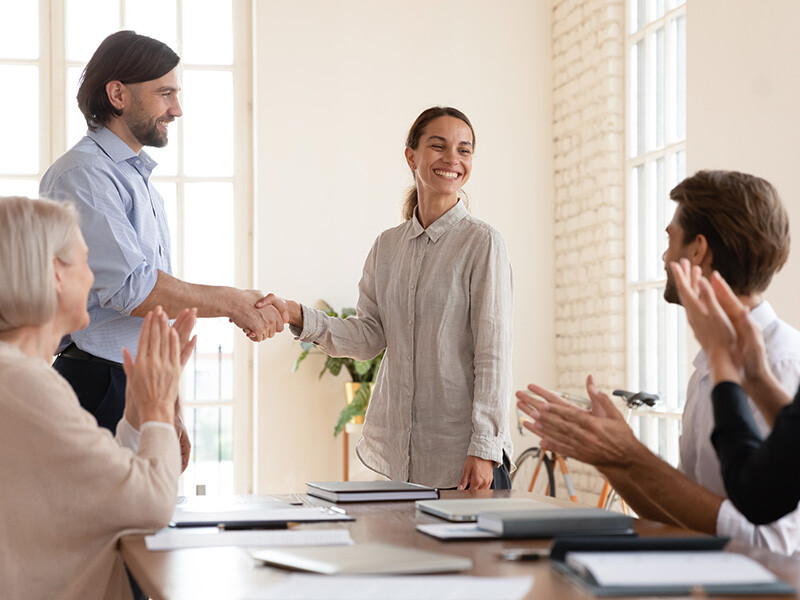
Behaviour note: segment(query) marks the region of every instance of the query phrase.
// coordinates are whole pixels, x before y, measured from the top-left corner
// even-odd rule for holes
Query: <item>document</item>
[[[347,529],[326,529],[322,530],[308,529],[278,530],[265,530],[257,529],[228,531],[213,527],[205,528],[166,528],[144,538],[149,551],[161,551],[188,548],[222,546],[251,547],[286,546],[320,546],[351,545],[353,541]]]
[[[250,528],[261,527],[265,528],[285,526],[288,522],[347,521],[355,520],[340,509],[333,507],[313,507],[267,508],[243,510],[203,511],[186,510],[178,506],[174,511],[171,525],[178,527],[203,527],[221,525],[228,527]]]
[[[386,576],[382,577],[368,576],[351,577],[347,576],[329,577],[314,575],[293,574],[249,600],[374,600],[378,597],[382,600],[465,600],[522,600],[529,592],[533,584],[533,576],[515,577],[437,576]]]
[[[448,523],[440,524],[417,524],[416,529],[425,534],[440,540],[464,540],[487,539],[496,539],[500,537],[496,534],[485,530],[479,529],[476,523]]]

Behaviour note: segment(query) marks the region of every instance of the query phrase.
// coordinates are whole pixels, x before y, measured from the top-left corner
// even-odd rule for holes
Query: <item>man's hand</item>
[[[271,294],[265,297],[263,293],[258,290],[241,290],[240,295],[240,302],[231,313],[230,320],[243,330],[251,340],[259,342],[272,337],[277,333],[282,332],[288,316],[284,302]],[[274,298],[262,308],[257,308],[256,304],[271,297]]]
[[[534,419],[534,423],[524,423],[525,427],[541,437],[541,447],[598,467],[624,467],[640,444],[620,413],[609,398],[596,387],[590,375],[585,386],[592,401],[592,411],[585,411],[567,402],[557,394],[534,384],[528,386],[529,391],[519,390],[516,395],[519,400],[517,406]]]
[[[166,314],[159,306],[145,316],[140,336],[136,360],[134,361],[129,351],[123,347],[123,366],[127,379],[126,400],[135,404],[140,422],[159,421],[171,424],[174,422],[175,406],[180,375],[182,369],[180,343],[177,331],[170,327]]]
[[[188,466],[191,452],[191,442],[189,438],[189,435],[182,417],[182,410],[180,404],[180,399],[176,400],[175,415],[175,427],[180,447],[182,465],[181,470],[182,474]]]
[[[462,476],[458,486],[458,490],[464,490],[468,488],[472,491],[477,490],[489,489],[493,481],[494,470],[494,465],[493,461],[484,459],[474,456],[468,456],[463,467]]]

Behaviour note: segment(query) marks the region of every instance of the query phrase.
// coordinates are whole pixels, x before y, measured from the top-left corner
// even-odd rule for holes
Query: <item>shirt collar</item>
[[[94,131],[90,129],[87,133],[87,136],[96,142],[104,152],[108,155],[110,159],[116,163],[127,161],[132,162],[137,166],[142,166],[147,170],[152,171],[158,164],[143,150],[137,155],[125,142],[109,129],[105,127],[100,127]],[[142,161],[137,164],[136,160]]]
[[[435,243],[445,233],[469,214],[463,200],[459,199],[457,203],[449,210],[439,218],[426,229],[424,229],[419,221],[417,214],[417,209],[415,209],[412,217],[409,235],[409,239],[414,238],[424,233],[428,235],[429,239]]]
[[[777,314],[774,309],[768,301],[764,300],[758,305],[750,311],[750,316],[755,323],[762,331],[777,319]],[[697,371],[703,374],[709,372],[707,357],[704,351],[701,349],[693,361],[693,365]]]

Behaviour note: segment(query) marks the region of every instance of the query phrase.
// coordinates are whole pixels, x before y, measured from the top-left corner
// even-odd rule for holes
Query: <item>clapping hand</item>
[[[624,418],[607,395],[598,389],[590,374],[586,382],[586,388],[592,402],[591,411],[584,410],[565,400],[558,394],[534,384],[529,385],[527,390],[521,390],[516,393],[519,408],[534,419],[534,423],[526,422],[524,426],[541,437],[540,447],[598,467],[623,467],[633,454],[639,443]]]

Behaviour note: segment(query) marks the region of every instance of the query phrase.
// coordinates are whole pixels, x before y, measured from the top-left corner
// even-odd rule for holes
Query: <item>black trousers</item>
[[[493,475],[493,481],[489,489],[495,489],[499,490],[504,489],[511,489],[510,470],[510,463],[508,458],[504,453],[503,462],[499,467],[494,468]]]
[[[68,381],[78,397],[81,406],[95,417],[99,425],[115,433],[117,424],[122,419],[125,403],[126,376],[122,368],[90,360],[82,360],[58,355],[52,366]],[[133,577],[128,573],[134,600],[147,600],[147,597],[141,590]]]
[[[77,359],[60,355],[56,359],[53,366],[70,384],[78,397],[81,406],[95,417],[99,425],[106,428],[115,433],[117,424],[123,416],[125,401],[126,377],[123,369],[103,363]]]

